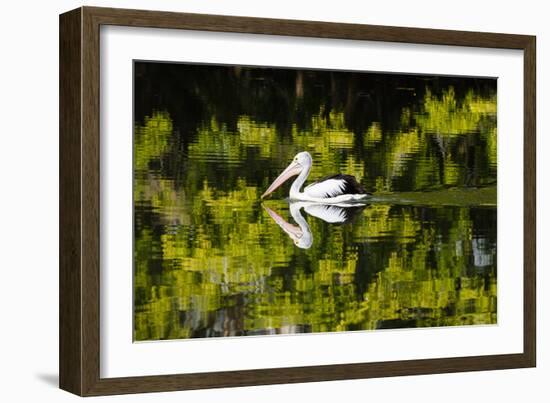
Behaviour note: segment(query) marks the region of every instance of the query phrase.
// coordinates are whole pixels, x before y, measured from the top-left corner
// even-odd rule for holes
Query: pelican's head
[[[293,160],[288,166],[273,182],[266,191],[262,194],[261,199],[273,192],[285,182],[292,177],[298,175],[305,169],[310,167],[312,162],[312,157],[306,150],[297,154],[296,155]]]
[[[294,157],[293,162],[296,162],[303,166],[303,167],[311,165],[312,161],[312,158],[309,152],[305,151],[299,153]]]

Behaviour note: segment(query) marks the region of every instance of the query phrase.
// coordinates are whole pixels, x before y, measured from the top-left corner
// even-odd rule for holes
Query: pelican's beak
[[[293,161],[274,181],[265,192],[261,196],[262,199],[266,196],[270,194],[274,191],[290,178],[299,174],[303,169],[302,165],[297,162]]]
[[[267,207],[268,206],[263,206],[264,208],[273,220],[290,236],[293,241],[298,241],[303,235],[303,231],[299,226],[291,224],[286,221],[274,211]]]

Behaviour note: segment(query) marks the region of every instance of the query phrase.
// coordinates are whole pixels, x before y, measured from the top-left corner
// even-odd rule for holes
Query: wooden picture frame
[[[536,232],[535,91],[536,85],[535,72],[536,48],[534,36],[411,28],[241,17],[87,7],[82,7],[60,15],[60,336],[60,388],[84,396],[271,384],[319,381],[533,367],[536,362],[535,257]],[[518,49],[524,52],[524,258],[523,353],[496,355],[282,368],[115,378],[100,378],[99,258],[100,232],[99,112],[100,25],[112,25],[310,37],[508,49]]]

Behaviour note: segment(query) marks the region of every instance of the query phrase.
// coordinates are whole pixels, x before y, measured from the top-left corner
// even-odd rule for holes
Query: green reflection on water
[[[356,330],[496,323],[496,80],[423,77],[235,67],[136,63],[134,154],[134,339],[139,340]],[[345,224],[331,224],[315,216],[307,206],[290,206],[286,200],[288,184],[262,204],[259,196],[297,153],[306,150],[314,156],[309,181],[337,172],[354,175],[375,197]],[[270,212],[299,231],[311,233],[310,248],[299,248]],[[296,213],[306,221],[307,228],[299,225]]]

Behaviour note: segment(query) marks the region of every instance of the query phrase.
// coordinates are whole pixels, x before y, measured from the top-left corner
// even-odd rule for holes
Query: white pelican
[[[290,213],[293,219],[298,225],[290,224],[274,211],[265,205],[263,207],[274,221],[282,228],[293,241],[296,246],[303,249],[309,249],[313,242],[313,236],[308,224],[301,213],[301,208],[307,213],[326,222],[334,224],[344,224],[349,222],[365,208],[365,204],[353,203],[355,204],[326,204],[307,202],[290,202],[289,207]]]
[[[356,181],[355,176],[339,174],[328,176],[307,186],[302,193],[300,190],[309,174],[312,164],[312,157],[308,152],[304,151],[297,154],[287,168],[278,176],[260,198],[263,198],[271,193],[291,177],[298,175],[290,188],[289,199],[292,201],[305,201],[316,202],[326,204],[335,204],[345,202],[361,201],[371,196],[365,190],[361,184]]]

